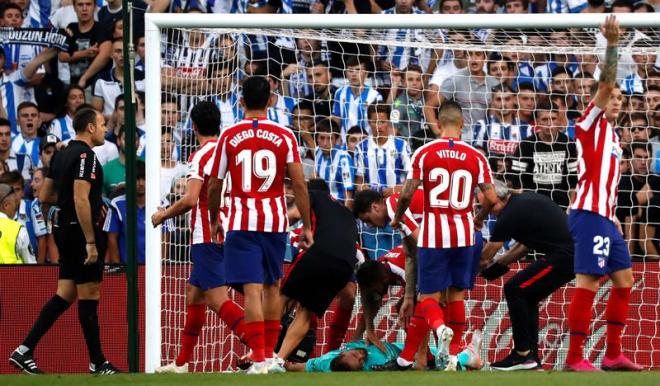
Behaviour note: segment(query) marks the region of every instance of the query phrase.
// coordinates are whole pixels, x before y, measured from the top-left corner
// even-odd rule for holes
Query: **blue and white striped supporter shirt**
[[[232,5],[232,0],[206,0],[206,13],[215,13],[226,14],[230,12]]]
[[[430,61],[430,52],[428,49],[400,46],[381,45],[379,49],[378,55],[380,59],[390,63],[394,69],[404,70],[410,64],[417,64],[422,66],[422,68],[427,68]],[[406,43],[415,42],[427,42],[428,40],[424,30],[420,29],[389,29],[384,32],[383,40],[390,42],[394,41]],[[397,14],[395,6],[382,11],[382,14]],[[424,12],[413,6],[411,14],[423,14]]]
[[[393,136],[389,136],[386,143],[382,146],[377,145],[373,136],[370,136],[356,146],[356,176],[363,177],[365,184],[369,185],[371,189],[379,191],[385,188],[389,188],[403,183],[411,166],[410,162],[411,152],[408,142],[401,138]]]
[[[28,13],[26,21],[24,23],[33,28],[48,28],[50,24],[49,18],[53,14],[55,10],[52,6],[53,1],[49,0],[30,0],[30,3],[28,7]]]
[[[280,124],[286,126],[291,126],[291,118],[293,110],[296,104],[296,100],[293,98],[279,95],[275,106],[268,108],[267,113],[267,118],[272,121]]]
[[[473,146],[486,150],[490,153],[505,155],[513,155],[517,149],[518,143],[529,136],[533,133],[533,129],[529,124],[520,122],[519,118],[514,118],[513,123],[503,123],[499,121],[497,117],[493,115],[489,115],[485,119],[479,120],[475,126],[474,131],[475,137],[473,142]]]
[[[268,42],[268,37],[264,35],[254,35],[240,34],[238,41],[238,46],[245,46],[249,47],[249,51],[251,52],[252,58],[267,58]],[[257,8],[264,6],[268,2],[265,0],[260,0],[254,3],[249,0],[233,0],[230,10],[230,13],[248,13],[248,8],[252,7]]]
[[[44,218],[43,218],[40,208],[37,215],[33,216],[33,210],[34,204],[37,200],[21,199],[15,220],[25,227],[27,231],[32,249],[36,256],[38,244],[37,238],[46,234],[47,230]],[[41,214],[40,218],[38,214]]]
[[[9,75],[3,74],[0,86],[0,97],[2,100],[3,107],[7,114],[7,118],[11,124],[11,129],[12,137],[19,135],[19,129],[17,123],[17,113],[16,108],[23,102],[28,101],[35,102],[34,89],[30,86],[28,86],[27,81],[24,77],[22,71],[15,71]]]
[[[644,83],[641,77],[636,73],[632,73],[621,80],[620,83],[621,90],[624,94],[628,95],[635,94],[640,94],[644,93],[645,89],[644,87]]]
[[[11,149],[16,155],[23,154],[29,157],[32,165],[38,165],[40,160],[39,155],[39,145],[41,141],[41,137],[37,137],[30,139],[26,138],[22,135],[18,134],[12,141]]]
[[[223,100],[220,96],[212,96],[212,102],[216,104],[221,114],[221,128],[222,130],[239,122],[242,118],[243,113],[240,106],[239,101],[240,98],[238,94],[234,92],[230,92]]]
[[[4,69],[8,72],[19,70],[23,70],[31,60],[35,57],[42,51],[41,47],[34,45],[4,43],[2,46],[5,56],[5,60]],[[45,71],[41,66],[37,73],[44,73]]]
[[[330,155],[326,156],[322,150],[317,147],[315,151],[315,158],[314,169],[316,177],[324,179],[329,187],[331,196],[340,201],[344,201],[347,196],[347,192],[354,190],[354,185],[353,162],[351,157],[348,152],[338,145],[331,149]]]
[[[579,13],[588,6],[588,0],[548,0],[546,4],[546,13]]]
[[[370,134],[370,128],[367,121],[367,109],[370,104],[377,102],[381,102],[383,99],[380,93],[374,89],[365,85],[362,91],[359,95],[354,95],[351,86],[347,85],[340,88],[334,93],[334,98],[332,115],[341,118],[341,133],[342,143],[345,143],[346,137],[346,132],[353,126],[358,125],[366,130]]]
[[[10,172],[11,171],[16,171],[20,172],[25,181],[29,181],[32,177],[32,173],[33,165],[30,156],[25,154],[16,154],[11,151],[7,160],[5,161]]]
[[[68,114],[63,117],[58,117],[53,120],[49,128],[49,133],[54,135],[63,142],[68,143],[71,139],[75,138],[75,131],[72,122],[72,118]]]
[[[557,68],[561,66],[554,61],[550,61],[542,65],[536,67],[535,72],[535,79],[534,79],[537,92],[545,92],[549,90],[550,83],[552,80],[552,72]],[[579,71],[579,67],[576,59],[572,54],[568,60],[569,60],[566,66],[571,73],[573,78]]]

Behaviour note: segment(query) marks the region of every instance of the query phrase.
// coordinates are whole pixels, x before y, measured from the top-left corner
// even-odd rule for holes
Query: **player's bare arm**
[[[38,198],[42,205],[46,204],[47,205],[52,205],[57,203],[57,192],[55,189],[55,184],[53,179],[47,177],[44,181],[43,185]],[[49,213],[47,212],[42,209],[43,213]]]
[[[302,166],[300,163],[289,163],[287,166],[288,175],[292,182],[292,189],[294,190],[295,202],[303,222],[303,227],[300,238],[300,248],[307,249],[313,245],[313,233],[311,228],[310,203]]]
[[[419,229],[416,229],[413,234],[404,238],[403,246],[406,255],[405,272],[405,281],[406,283],[403,302],[399,311],[399,323],[403,326],[408,326],[414,310],[414,299],[416,294],[417,262],[416,256],[417,252],[417,247],[416,242]]]
[[[210,177],[208,181],[207,195],[208,199],[208,205],[210,220],[210,228],[212,240],[217,243],[217,236],[218,230],[220,226],[218,220],[218,214],[220,206],[222,185],[223,181],[221,179]]]
[[[383,352],[385,352],[385,347],[377,336],[375,332],[374,319],[382,305],[382,297],[379,295],[369,291],[361,291],[361,299],[363,306],[363,318],[365,337],[364,336],[365,342],[375,345]]]
[[[85,236],[87,253],[87,257],[84,263],[85,265],[94,264],[98,258],[98,254],[92,220],[91,207],[89,200],[89,195],[91,188],[91,183],[84,180],[75,180],[73,185],[75,209],[78,222]]]
[[[153,214],[151,219],[154,227],[160,225],[166,220],[178,216],[191,210],[196,204],[199,198],[199,194],[203,185],[203,181],[195,179],[188,179],[187,184],[186,192],[183,197],[167,208],[158,210],[157,212]]]
[[[604,109],[607,105],[616,82],[616,78],[618,62],[618,47],[620,31],[619,24],[614,15],[609,15],[600,28],[603,35],[607,40],[607,44],[604,63],[599,81],[598,89],[594,98],[594,104],[601,109]]]
[[[409,207],[413,195],[421,183],[421,180],[417,179],[407,179],[404,184],[398,200],[397,209],[394,217],[391,222],[391,226],[395,229],[399,227],[399,224],[405,212]]]
[[[478,231],[482,228],[485,220],[495,204],[497,203],[497,197],[495,189],[493,184],[479,184],[479,188],[480,188],[484,196],[484,200],[481,204],[481,208],[474,220],[475,225]]]

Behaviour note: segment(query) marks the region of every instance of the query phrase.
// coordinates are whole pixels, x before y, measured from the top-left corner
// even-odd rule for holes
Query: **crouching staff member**
[[[294,320],[288,329],[277,355],[279,368],[275,370],[272,365],[268,372],[284,371],[284,360],[288,358],[308,332],[312,313],[321,318],[335,296],[350,283],[357,260],[356,255],[357,227],[351,211],[330,196],[327,184],[322,180],[312,180],[308,185],[312,215],[313,230],[315,243],[297,259],[284,280],[281,293],[286,297],[297,301],[299,305]]]
[[[508,280],[504,287],[504,291],[512,324],[514,347],[511,353],[505,359],[491,364],[491,368],[505,371],[534,369],[540,367],[538,352],[538,308],[541,301],[574,278],[573,267],[573,241],[568,229],[566,213],[547,196],[532,192],[518,193],[510,192],[503,183],[496,182],[498,201],[493,211],[498,217],[489,242],[485,246],[482,255],[482,266],[488,266],[482,272],[482,276],[491,281],[509,271],[507,265],[525,256],[530,249],[544,255]],[[494,257],[508,239],[514,239],[519,243],[493,262]]]

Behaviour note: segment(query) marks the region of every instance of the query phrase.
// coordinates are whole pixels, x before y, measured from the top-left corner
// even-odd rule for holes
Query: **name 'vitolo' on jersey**
[[[617,200],[619,182],[621,177],[620,164],[622,153],[618,136],[611,125],[604,116],[605,111],[591,102],[576,123],[576,141],[578,153],[578,181],[576,189],[576,198],[571,209],[576,209],[594,212],[613,221],[615,216],[614,208]]]
[[[290,129],[266,119],[251,120],[243,120],[223,131],[218,141],[213,160],[206,168],[207,175],[223,179],[229,174],[232,184],[229,206],[227,231],[287,232],[288,224],[284,187],[284,178],[287,164],[301,162],[297,142],[293,133]]]
[[[453,248],[474,246],[475,242],[475,232],[472,212],[475,186],[482,183],[491,184],[493,180],[489,165],[484,155],[480,152],[462,141],[449,138],[441,138],[421,147],[413,154],[412,167],[408,178],[422,180],[424,195],[424,213],[417,246],[429,248]]]

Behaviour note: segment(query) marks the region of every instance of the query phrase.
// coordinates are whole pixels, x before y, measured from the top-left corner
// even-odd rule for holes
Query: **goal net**
[[[423,24],[407,18],[392,19],[382,15],[325,15],[318,26],[290,18],[276,29],[274,15],[259,18],[231,15],[232,20],[222,21],[191,15],[147,15],[146,124],[145,140],[148,172],[148,211],[181,197],[185,191],[186,158],[197,148],[188,113],[197,100],[212,100],[220,108],[223,129],[239,121],[243,115],[239,103],[242,80],[251,75],[267,76],[278,102],[268,110],[268,118],[291,128],[297,136],[307,177],[327,180],[334,196],[350,205],[352,193],[361,189],[376,189],[388,194],[404,181],[411,152],[439,135],[436,116],[437,106],[444,100],[456,100],[464,110],[463,140],[482,150],[488,157],[494,176],[515,188],[545,193],[563,207],[568,206],[576,183],[577,150],[574,141],[575,122],[588,103],[591,86],[597,82],[606,42],[599,32],[600,15],[526,15],[530,20],[507,18],[500,24],[467,15],[452,15],[452,20],[422,18]],[[658,226],[658,176],[660,149],[657,132],[660,121],[660,56],[656,56],[660,33],[658,20],[621,17],[624,33],[621,38],[618,80],[622,94],[617,128],[624,150],[618,213],[634,258],[635,281],[627,329],[623,337],[625,353],[638,363],[660,369]],[[185,319],[185,286],[190,270],[190,219],[186,214],[147,235],[147,304],[146,371],[174,360],[179,348],[179,338]],[[484,331],[483,356],[488,363],[502,358],[512,347],[511,329],[502,290],[505,278],[490,282],[478,278],[475,289],[468,292],[466,342],[475,328]],[[195,371],[216,372],[234,368],[245,347],[210,310],[191,363]],[[555,293],[540,305],[540,354],[545,367],[561,368],[568,346],[566,314],[572,293],[572,284]],[[361,245],[372,260],[400,243],[400,236],[390,228],[374,228],[360,222]],[[596,363],[602,358],[605,342],[604,305],[611,287],[607,283],[599,291],[587,350]],[[394,286],[375,323],[382,338],[403,343],[404,334],[397,327],[396,303],[403,290]],[[317,354],[325,349],[332,306],[317,328]],[[351,339],[360,307],[358,295],[346,341]],[[348,155],[349,167],[339,169],[333,151]],[[332,127],[332,136],[324,132],[323,127]],[[232,28],[221,28],[223,23],[234,23]],[[342,28],[348,18],[352,28]],[[510,274],[525,266],[524,260]]]

